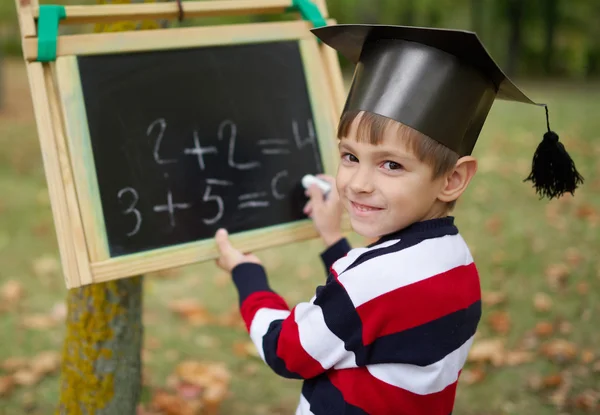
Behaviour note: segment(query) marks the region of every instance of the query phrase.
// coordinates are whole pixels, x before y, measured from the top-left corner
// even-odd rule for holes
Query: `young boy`
[[[241,312],[252,339],[264,361],[281,377],[305,379],[297,414],[447,415],[452,412],[457,382],[473,340],[481,314],[479,277],[471,254],[449,214],[476,172],[477,162],[470,154],[495,97],[531,103],[499,70],[473,33],[448,30],[382,26],[338,25],[313,30],[318,37],[358,65],[338,131],[340,162],[335,185],[326,200],[316,186],[309,190],[310,200],[305,209],[328,247],[321,257],[329,276],[310,301],[289,309],[285,301],[269,288],[265,271],[256,256],[243,254],[230,245],[225,229],[218,230],[216,240],[220,254],[218,265],[231,272],[240,297]],[[555,133],[548,132],[535,157],[531,178],[539,193],[551,197],[573,191],[582,180]],[[348,211],[352,227],[358,234],[378,240],[366,248],[351,249],[339,230],[342,205]]]

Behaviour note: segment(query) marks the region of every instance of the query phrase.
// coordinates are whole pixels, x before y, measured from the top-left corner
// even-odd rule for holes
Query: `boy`
[[[284,300],[269,288],[265,272],[256,256],[243,254],[232,247],[223,228],[215,234],[220,255],[218,265],[231,273],[240,297],[240,308],[251,337],[264,361],[280,376],[305,379],[296,415],[370,414],[447,415],[452,412],[458,378],[467,357],[481,314],[479,277],[471,253],[448,214],[477,171],[477,162],[470,154],[495,97],[533,103],[501,73],[474,34],[460,31],[389,26],[338,25],[315,29],[314,34],[358,65],[338,130],[340,162],[335,185],[325,201],[316,185],[308,191],[310,199],[305,209],[328,247],[321,257],[329,274],[325,285],[318,287],[313,299],[290,310]],[[582,180],[556,134],[549,131],[535,154],[531,178],[540,194],[551,197],[574,191]],[[352,250],[340,232],[341,206],[348,211],[352,227],[358,234],[378,240],[367,247]]]

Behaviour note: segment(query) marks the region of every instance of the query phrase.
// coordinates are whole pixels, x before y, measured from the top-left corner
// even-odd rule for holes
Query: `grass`
[[[530,388],[532,378],[554,374],[573,379],[561,414],[588,414],[581,393],[600,390],[600,374],[592,368],[600,360],[600,332],[596,321],[600,312],[600,261],[596,255],[600,246],[600,187],[598,158],[600,154],[600,85],[547,84],[529,82],[526,89],[535,98],[550,105],[552,128],[559,132],[587,181],[574,198],[569,196],[553,202],[539,201],[528,184],[521,181],[529,173],[530,159],[545,129],[544,109],[517,103],[496,102],[473,155],[480,159],[480,170],[455,212],[462,234],[472,248],[481,276],[484,291],[498,291],[508,294],[505,305],[485,306],[478,339],[505,337],[509,349],[529,347],[536,357],[532,362],[516,366],[469,365],[467,369],[486,374],[483,380],[474,384],[460,383],[455,413],[471,415],[528,414],[552,415],[560,412],[550,399],[557,389]],[[19,305],[0,313],[0,362],[13,356],[33,356],[43,350],[61,350],[63,329],[60,325],[42,330],[29,329],[22,324],[25,314],[48,313],[67,296],[57,264],[58,252],[25,71],[19,61],[7,61],[4,71],[7,95],[0,116],[0,284],[17,279],[26,293]],[[278,378],[256,358],[234,354],[234,344],[248,340],[243,329],[218,326],[194,327],[169,311],[170,302],[186,298],[198,299],[213,315],[230,312],[237,300],[233,287],[212,262],[146,276],[144,313],[145,329],[145,368],[149,381],[144,395],[147,400],[154,388],[163,386],[177,363],[186,359],[224,362],[233,375],[230,394],[222,407],[222,414],[292,414],[298,400],[300,383]],[[293,304],[310,298],[324,278],[317,256],[322,247],[319,241],[309,241],[257,253],[270,273],[272,286]],[[0,414],[51,414],[58,397],[58,376],[51,376],[32,388],[23,387],[0,399]],[[578,356],[558,364],[539,353],[539,345],[556,337],[576,344]],[[527,342],[528,335],[539,321],[550,321],[556,329],[550,338]],[[535,310],[532,297],[540,291],[553,298],[553,307],[546,314]],[[509,330],[499,335],[488,321],[499,310],[510,318]],[[549,284],[557,263],[565,267],[559,287]],[[589,348],[595,355],[592,362],[581,364],[581,351]],[[362,242],[358,236],[351,235],[354,245]]]

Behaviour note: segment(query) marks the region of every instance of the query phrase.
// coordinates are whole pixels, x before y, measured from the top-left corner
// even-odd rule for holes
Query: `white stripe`
[[[458,234],[425,240],[414,246],[395,252],[378,256],[373,260],[369,260],[345,272],[339,276],[339,280],[348,293],[355,307],[359,306],[381,295],[450,270],[458,266],[467,265],[474,261],[462,237]]]
[[[434,364],[424,367],[406,364],[377,364],[367,366],[368,371],[376,378],[386,383],[420,395],[425,395],[440,392],[450,385],[457,381],[459,372],[464,365],[471,346],[473,342],[473,336],[459,348]]]
[[[356,358],[353,352],[349,352],[345,348],[344,342],[329,329],[325,322],[323,313],[321,307],[313,304],[312,303],[300,303],[295,308],[295,320],[298,326],[300,343],[302,347],[310,356],[321,364],[325,370],[333,367],[340,368],[356,367]]]
[[[310,409],[310,404],[306,399],[301,393],[299,404],[295,413],[295,415],[314,415],[314,414]]]
[[[355,248],[349,251],[347,255],[341,258],[334,263],[332,267],[338,275],[339,275],[357,259],[361,255],[367,252],[378,249],[387,247],[399,242],[399,238],[398,240],[393,240],[387,241],[377,245],[370,248]]]
[[[284,310],[278,310],[265,308],[261,308],[255,315],[250,326],[250,337],[256,347],[259,354],[263,361],[265,361],[265,357],[263,347],[263,337],[267,332],[271,323],[276,320],[286,319],[290,315],[290,311]]]

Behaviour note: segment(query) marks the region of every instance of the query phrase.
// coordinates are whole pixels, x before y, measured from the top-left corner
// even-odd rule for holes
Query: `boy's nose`
[[[359,168],[356,172],[352,177],[349,186],[352,192],[357,193],[371,193],[374,189],[371,171],[365,168]]]

